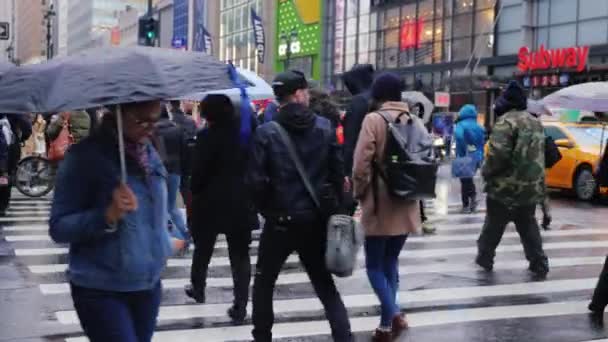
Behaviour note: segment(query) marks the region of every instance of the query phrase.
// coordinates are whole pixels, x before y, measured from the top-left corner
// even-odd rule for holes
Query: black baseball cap
[[[285,72],[278,74],[272,82],[272,86],[274,93],[277,98],[280,98],[294,94],[297,90],[310,88],[305,76],[302,72],[294,70],[290,70]]]

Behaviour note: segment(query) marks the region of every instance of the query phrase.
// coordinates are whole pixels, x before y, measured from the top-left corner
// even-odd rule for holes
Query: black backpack
[[[386,183],[389,193],[394,197],[399,199],[416,200],[435,198],[435,188],[438,165],[433,155],[432,140],[421,120],[417,117],[411,116],[406,112],[400,113],[395,122],[389,113],[377,112],[387,123],[387,137],[385,151],[382,161],[376,162],[376,169],[379,175]]]
[[[546,136],[545,141],[545,168],[548,169],[552,168],[556,164],[562,159],[562,155],[559,149],[554,140],[551,136]]]

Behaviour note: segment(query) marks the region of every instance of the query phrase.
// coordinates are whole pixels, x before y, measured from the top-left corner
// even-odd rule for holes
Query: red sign
[[[412,47],[420,48],[424,26],[424,20],[407,20],[401,28],[400,36],[400,40],[401,50],[405,50]]]
[[[450,93],[446,92],[435,92],[435,105],[436,107],[449,108],[450,106]]]
[[[542,44],[538,52],[530,52],[527,47],[521,47],[518,54],[519,60],[517,67],[520,70],[524,72],[528,71],[554,69],[561,68],[575,68],[579,73],[585,69],[587,63],[589,52],[589,46],[579,47],[575,47],[556,49],[545,49]]]

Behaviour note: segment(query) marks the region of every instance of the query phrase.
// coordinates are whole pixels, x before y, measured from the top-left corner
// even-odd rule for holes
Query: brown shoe
[[[375,342],[391,342],[392,340],[392,333],[391,331],[383,330],[379,328],[377,328],[372,336],[372,341]]]
[[[396,337],[400,335],[403,331],[408,329],[409,325],[405,317],[400,314],[398,314],[393,318],[392,323],[392,333],[393,337]]]

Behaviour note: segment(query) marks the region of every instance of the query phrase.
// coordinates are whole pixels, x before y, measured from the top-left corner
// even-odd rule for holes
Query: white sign
[[[436,107],[449,108],[450,106],[450,93],[446,92],[435,92],[435,105]]]

